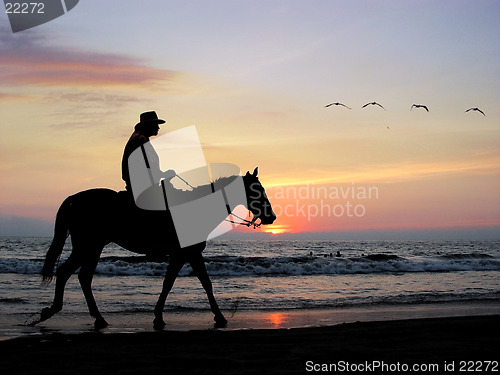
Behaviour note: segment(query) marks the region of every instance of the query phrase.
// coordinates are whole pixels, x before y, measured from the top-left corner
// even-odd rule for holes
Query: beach
[[[106,248],[93,279],[93,289],[101,312],[110,326],[96,332],[75,274],[66,286],[63,310],[50,319],[32,327],[28,323],[37,319],[42,308],[50,306],[55,286],[41,287],[39,273],[50,238],[3,238],[0,242],[0,332],[1,368],[3,373],[28,374],[78,373],[83,374],[160,373],[171,374],[286,374],[320,372],[368,372],[382,369],[384,373],[396,372],[398,364],[413,372],[442,371],[451,372],[451,367],[467,366],[471,360],[485,372],[488,361],[494,361],[499,341],[496,333],[500,315],[499,283],[500,257],[498,241],[212,241],[204,254],[219,305],[229,322],[226,328],[216,330],[205,293],[189,267],[183,268],[167,300],[164,312],[165,329],[158,333],[152,328],[153,313],[167,263],[153,263],[130,255],[116,245]],[[341,251],[342,257],[329,256]]]
[[[387,373],[408,368],[414,371],[449,371],[481,366],[483,371],[498,368],[498,349],[500,341],[496,329],[500,322],[500,315],[471,316],[359,322],[317,327],[269,329],[242,329],[166,330],[159,332],[114,333],[94,332],[67,334],[54,332],[38,335],[21,337],[0,342],[1,358],[0,363],[3,373],[34,374],[72,373],[77,374],[179,373],[200,374],[289,374],[315,372],[369,372],[375,370]]]

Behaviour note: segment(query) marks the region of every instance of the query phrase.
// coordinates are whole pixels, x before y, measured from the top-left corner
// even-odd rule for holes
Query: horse
[[[82,290],[91,316],[95,318],[94,327],[98,329],[105,328],[108,324],[99,311],[91,287],[93,276],[104,246],[112,242],[130,251],[153,259],[168,258],[168,264],[161,292],[155,307],[153,325],[157,331],[164,328],[163,311],[167,297],[184,263],[189,263],[205,291],[213,314],[216,327],[223,327],[228,324],[215,299],[211,281],[207,272],[202,253],[206,246],[206,241],[181,248],[169,210],[157,211],[145,211],[136,207],[129,192],[117,192],[111,189],[97,188],[79,192],[66,198],[61,205],[56,215],[53,240],[47,252],[42,270],[43,283],[49,285],[54,275],[54,268],[60,257],[67,237],[71,235],[72,251],[68,258],[57,268],[54,298],[51,306],[43,308],[40,314],[40,318],[30,325],[35,325],[48,319],[63,309],[64,288],[71,275],[79,269],[78,278]],[[252,222],[242,218],[238,224],[253,225],[265,225],[272,224],[276,218],[264,189],[258,178],[258,167],[252,173],[248,172],[242,177],[247,201],[238,202],[253,214]],[[212,184],[212,192],[217,183],[223,186],[240,175],[220,178]],[[220,214],[214,222],[214,229],[224,220],[228,220],[229,206],[223,218]],[[202,186],[180,192],[188,197],[197,190],[206,186]]]

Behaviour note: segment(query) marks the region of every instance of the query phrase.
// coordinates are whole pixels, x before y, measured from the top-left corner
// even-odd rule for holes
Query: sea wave
[[[207,270],[210,275],[231,277],[256,275],[257,276],[281,275],[287,276],[316,275],[376,274],[381,273],[438,272],[471,271],[500,271],[500,259],[487,254],[474,253],[468,254],[450,254],[439,256],[418,256],[404,257],[391,254],[375,253],[356,257],[337,257],[327,254],[319,256],[278,257],[212,256],[205,257]],[[96,274],[124,276],[128,275],[145,276],[164,276],[168,262],[151,262],[145,257],[136,256],[128,257],[121,257],[113,256],[101,258],[96,270]],[[43,264],[42,259],[1,258],[0,263],[0,273],[39,274]],[[184,277],[193,275],[190,265],[185,265],[178,276]]]

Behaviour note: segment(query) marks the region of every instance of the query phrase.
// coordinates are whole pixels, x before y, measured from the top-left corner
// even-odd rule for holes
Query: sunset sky
[[[159,134],[195,124],[208,162],[230,162],[240,166],[243,173],[259,165],[260,178],[278,215],[275,225],[261,229],[273,233],[438,231],[443,230],[489,230],[500,235],[500,1],[487,1],[380,1],[288,0],[118,1],[84,0],[65,15],[43,25],[13,34],[4,10],[0,16],[0,234],[37,234],[51,228],[57,209],[66,196],[95,186],[123,190],[120,167],[123,149],[142,111],[154,110],[166,121]],[[324,105],[338,101],[353,109]],[[374,106],[361,107],[375,100],[387,110]],[[430,109],[412,108],[412,104],[425,104]],[[464,112],[478,106],[487,116],[475,111]]]

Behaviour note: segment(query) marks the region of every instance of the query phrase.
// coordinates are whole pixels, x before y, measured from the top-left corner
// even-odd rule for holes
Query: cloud
[[[47,99],[56,103],[63,101],[63,100],[72,103],[78,104],[83,102],[87,105],[93,104],[101,106],[104,101],[108,105],[120,107],[133,103],[140,102],[140,99],[135,96],[118,94],[105,92],[87,92],[61,91],[52,95]]]
[[[28,99],[32,97],[27,95],[13,94],[4,92],[0,92],[0,101],[9,100]]]
[[[375,164],[357,167],[358,168],[337,168],[333,171],[332,168],[309,168],[310,177],[307,181],[300,177],[290,177],[290,173],[286,174],[278,173],[268,175],[268,179],[272,181],[266,185],[272,187],[299,186],[303,185],[307,182],[317,184],[328,184],[349,183],[353,182],[360,183],[399,183],[409,181],[423,180],[436,177],[445,178],[445,176],[460,175],[475,176],[479,175],[492,176],[497,176],[500,165],[500,160],[496,155],[495,157],[466,161],[428,162],[404,162],[392,164]]]
[[[171,70],[159,69],[147,66],[147,61],[129,56],[117,54],[86,51],[68,47],[62,47],[46,45],[40,35],[31,33],[20,35],[7,32],[2,27],[0,31],[0,81],[5,85],[23,85],[72,87],[79,86],[90,87],[129,86],[146,85],[153,88],[176,81],[183,74]]]
[[[52,93],[44,97],[44,103],[48,103],[53,109],[51,113],[51,123],[50,127],[58,129],[66,129],[87,128],[90,126],[102,127],[102,123],[107,119],[112,118],[132,104],[142,104],[146,107],[147,101],[141,97],[124,94],[116,93],[111,90],[83,90],[74,92],[74,90],[64,89]]]

